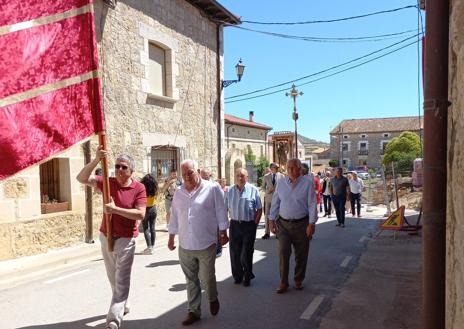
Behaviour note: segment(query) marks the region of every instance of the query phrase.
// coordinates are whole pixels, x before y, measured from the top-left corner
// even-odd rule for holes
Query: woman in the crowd
[[[152,174],[147,174],[142,178],[141,183],[145,186],[147,198],[147,202],[145,218],[142,222],[144,232],[144,236],[146,241],[147,247],[142,253],[148,254],[152,254],[155,242],[156,233],[155,228],[155,223],[157,215],[157,211],[156,206],[158,194],[158,182]]]

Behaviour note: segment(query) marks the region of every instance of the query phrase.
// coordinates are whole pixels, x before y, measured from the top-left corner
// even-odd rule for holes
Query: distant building
[[[226,152],[225,161],[225,177],[228,183],[233,183],[234,179],[234,170],[241,167],[246,168],[245,159],[245,154],[251,152],[255,155],[257,160],[262,157],[270,160],[268,149],[268,134],[272,127],[260,123],[254,122],[254,112],[250,110],[248,120],[227,114],[224,115],[224,133],[225,139],[224,143]],[[252,177],[249,181],[253,181]]]
[[[344,120],[333,129],[330,133],[330,141],[331,159],[337,160],[345,167],[352,169],[359,166],[366,166],[369,168],[380,168],[385,148],[385,147],[391,139],[398,136],[405,131],[411,131],[422,135],[423,127],[423,122],[422,117],[394,117],[388,118],[352,119]]]

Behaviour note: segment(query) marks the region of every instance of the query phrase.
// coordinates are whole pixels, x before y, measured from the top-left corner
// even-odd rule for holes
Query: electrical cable
[[[301,86],[316,82],[341,73],[348,71],[366,64],[396,52],[417,43],[417,41],[414,41],[403,46],[395,49],[386,53],[373,58],[358,64],[351,66],[347,68],[325,76],[316,79],[300,84],[295,87],[301,87]],[[255,96],[245,98],[236,100],[228,101],[225,102],[226,104],[238,102],[262,97],[282,92],[288,90],[288,88],[284,88],[279,90]]]
[[[377,35],[372,36],[350,37],[325,37],[303,36],[292,35],[265,31],[252,29],[230,24],[224,22],[224,26],[225,25],[238,29],[267,35],[277,37],[297,40],[313,42],[367,42],[382,41],[397,38],[405,34],[413,32],[419,32],[415,29],[405,31],[387,34]]]
[[[300,81],[326,72],[340,67],[357,61],[365,58],[393,47],[409,40],[416,37],[417,35],[412,36],[402,40],[394,43],[382,48],[376,50],[372,52],[353,59],[348,61],[328,68],[296,79],[277,84],[272,86],[245,93],[242,94],[225,97],[225,100],[236,98],[253,94],[261,92],[286,85],[290,83]]]
[[[334,19],[326,20],[303,21],[299,22],[262,22],[256,21],[242,20],[242,23],[254,24],[267,25],[298,25],[309,24],[324,23],[328,23],[344,21],[362,18],[381,14],[390,13],[406,9],[413,8],[417,8],[417,5],[408,5],[408,6],[375,12],[354,16]]]

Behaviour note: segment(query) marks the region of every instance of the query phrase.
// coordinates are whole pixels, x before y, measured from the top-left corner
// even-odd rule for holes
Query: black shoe
[[[220,304],[218,300],[216,298],[216,301],[210,303],[210,313],[214,316],[216,316],[218,313],[220,308]]]
[[[328,215],[328,213],[325,213],[323,217],[327,217]]]
[[[344,228],[345,228],[345,224],[341,224],[341,227]]]
[[[250,286],[250,279],[245,279],[243,282],[243,286],[248,287]]]
[[[234,284],[241,284],[242,283],[242,279],[234,279]]]
[[[342,225],[339,223],[338,222],[335,226],[339,227],[340,226]]]
[[[262,238],[263,239],[269,239],[270,237],[271,236],[267,233],[263,235]]]

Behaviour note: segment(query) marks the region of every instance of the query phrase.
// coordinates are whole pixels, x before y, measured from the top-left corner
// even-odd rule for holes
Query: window
[[[232,145],[232,148],[236,148],[236,147],[235,143],[230,144]]]
[[[380,144],[380,154],[383,155],[385,151],[385,149],[387,145],[390,142],[388,141],[381,141]]]
[[[250,130],[248,130],[247,133],[250,134]]]
[[[260,155],[261,157],[264,156],[264,147],[262,144],[260,147]]]
[[[343,135],[343,139],[348,139],[350,137],[347,135]]]
[[[389,138],[390,137],[390,133],[383,133],[383,137],[385,138]]]
[[[44,163],[39,166],[40,184],[41,206],[41,214],[65,211],[70,210],[69,203],[71,192],[69,164],[69,159],[65,158],[54,158]]]
[[[367,136],[366,134],[362,134],[361,133],[360,138],[364,139],[368,137]]]
[[[232,128],[232,132],[235,132],[235,128]]]
[[[349,145],[345,143],[343,143],[342,146],[342,151],[348,151],[349,149]]]
[[[163,180],[169,177],[172,168],[178,169],[178,148],[172,147],[157,146],[153,146],[151,152],[151,160],[152,166],[151,171],[159,181]]]
[[[149,89],[150,93],[157,95],[166,96],[166,67],[165,50],[162,48],[152,43],[149,43],[149,56],[148,71]]]

